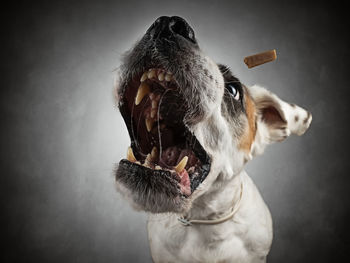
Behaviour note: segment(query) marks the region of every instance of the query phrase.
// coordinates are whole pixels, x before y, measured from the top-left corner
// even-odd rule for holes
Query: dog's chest
[[[257,239],[253,232],[249,231],[248,226],[243,224],[238,224],[233,221],[229,221],[219,225],[211,226],[191,226],[187,227],[178,223],[176,216],[163,222],[159,221],[152,221],[151,217],[148,226],[149,238],[152,255],[155,262],[250,262],[254,261],[263,255],[258,248],[259,244],[255,244]]]

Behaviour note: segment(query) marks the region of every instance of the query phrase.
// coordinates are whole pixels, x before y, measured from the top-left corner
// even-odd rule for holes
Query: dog
[[[248,87],[240,82],[226,65],[217,64],[201,51],[193,30],[183,18],[162,16],[153,23],[144,35],[124,57],[119,70],[115,93],[119,109],[127,127],[131,140],[126,159],[121,160],[115,171],[116,183],[118,189],[131,203],[135,209],[149,212],[148,233],[152,258],[154,262],[265,262],[271,245],[273,236],[271,215],[258,190],[244,169],[244,165],[255,156],[261,154],[268,144],[282,141],[292,134],[302,135],[310,125],[312,118],[310,113],[297,105],[286,102],[262,87],[256,85]]]

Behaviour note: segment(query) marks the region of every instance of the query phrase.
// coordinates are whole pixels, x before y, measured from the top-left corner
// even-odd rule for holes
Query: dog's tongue
[[[182,150],[178,147],[174,146],[175,147],[170,147],[165,150],[162,154],[160,161],[160,164],[171,167],[176,165],[184,156],[189,156],[190,158],[189,157],[188,165],[193,165],[193,158],[189,150]],[[190,181],[188,173],[186,169],[182,169],[184,170],[176,174],[178,175],[181,191],[184,195],[188,196],[191,194]]]
[[[160,165],[164,167],[168,167],[171,169],[179,163],[185,157],[187,157],[187,162],[185,168],[181,172],[177,172],[177,176],[178,178],[181,191],[184,195],[189,196],[191,193],[191,185],[189,175],[186,169],[190,169],[190,168],[195,166],[198,162],[198,160],[192,150],[188,149],[184,149],[178,146],[170,146],[165,149],[162,153],[159,162]],[[171,136],[166,136],[169,137]]]
[[[189,176],[185,168],[183,171],[177,174],[180,178],[180,185],[181,191],[184,195],[189,196],[191,194],[190,181]]]

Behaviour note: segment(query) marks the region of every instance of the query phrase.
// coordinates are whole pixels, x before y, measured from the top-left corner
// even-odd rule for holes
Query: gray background
[[[112,99],[113,71],[119,65],[121,54],[139,38],[159,15],[179,15],[185,17],[194,28],[202,49],[216,61],[228,64],[236,75],[246,84],[260,83],[286,100],[311,110],[314,119],[309,131],[302,137],[292,136],[282,143],[270,146],[265,153],[248,164],[247,170],[256,183],[271,210],[274,222],[274,240],[268,262],[331,262],[345,254],[350,245],[346,233],[349,223],[349,184],[348,135],[349,95],[348,77],[349,43],[346,38],[348,30],[345,26],[345,6],[329,4],[279,1],[274,3],[258,1],[128,1],[122,2],[38,2],[19,3],[2,9],[1,60],[1,173],[0,182],[2,262],[150,262],[146,231],[146,215],[141,212],[134,212],[114,189],[113,166],[125,155],[129,140],[126,129]],[[278,60],[248,71],[242,57],[273,48],[277,49]]]

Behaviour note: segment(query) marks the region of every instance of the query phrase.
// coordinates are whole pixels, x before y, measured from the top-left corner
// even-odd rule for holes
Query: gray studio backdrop
[[[290,137],[285,142],[269,147],[264,155],[253,160],[246,168],[254,180],[271,210],[274,222],[274,241],[268,262],[327,262],[344,253],[349,243],[345,243],[345,218],[348,205],[347,190],[349,180],[345,171],[350,168],[344,149],[348,144],[346,137],[347,117],[349,112],[346,82],[347,65],[345,59],[349,54],[342,16],[338,14],[340,7],[279,1],[275,3],[242,1],[129,1],[57,3],[50,2],[19,4],[6,10],[5,34],[2,41],[5,46],[1,68],[3,79],[1,102],[3,130],[1,141],[1,197],[4,246],[1,254],[5,262],[151,262],[146,231],[146,213],[134,212],[115,190],[113,172],[115,164],[125,156],[130,141],[123,121],[114,104],[112,92],[114,73],[120,62],[121,55],[135,43],[159,15],[182,15],[193,27],[202,49],[218,62],[229,65],[242,82],[248,85],[257,83],[266,87],[284,99],[304,107],[313,113],[313,122],[309,131],[302,137]],[[277,61],[248,70],[243,62],[245,56],[275,48],[278,54]]]

